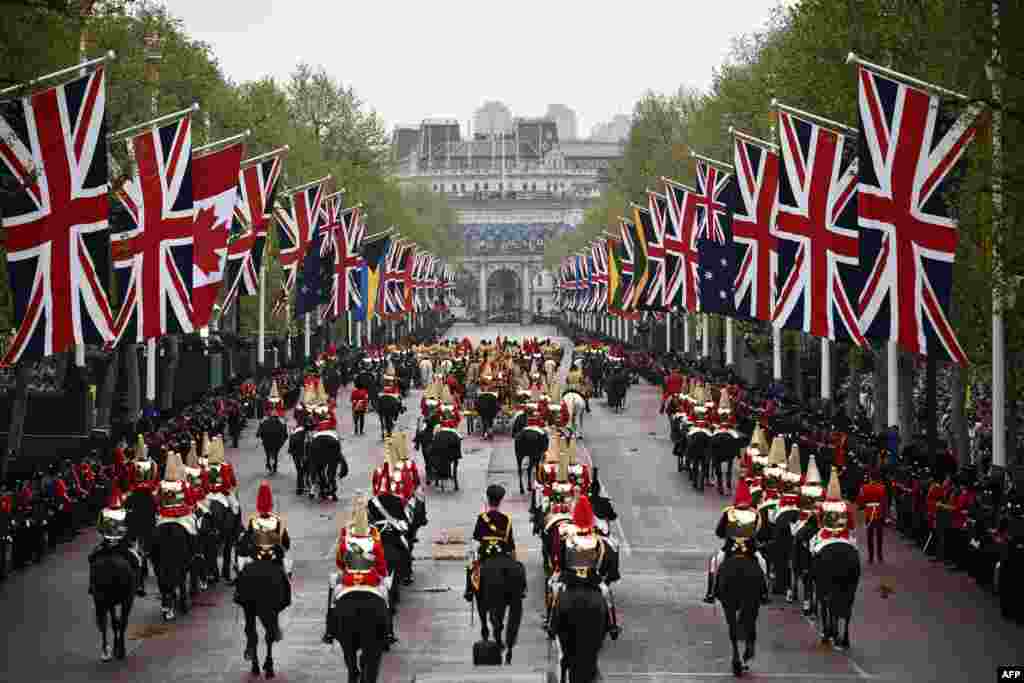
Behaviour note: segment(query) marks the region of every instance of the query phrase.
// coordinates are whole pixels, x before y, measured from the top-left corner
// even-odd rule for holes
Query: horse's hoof
[[[112,658],[111,649],[108,647],[103,647],[101,653],[101,661],[105,662],[109,662]]]
[[[175,613],[173,609],[168,608],[163,610],[163,619],[166,623],[175,619]]]
[[[755,655],[754,646],[748,646],[744,652],[743,659],[744,663],[751,661]]]
[[[734,659],[732,663],[732,669],[734,677],[741,677],[744,672],[744,667],[742,663],[739,659]]]
[[[124,660],[126,657],[126,650],[123,644],[115,647],[115,658],[119,660]]]
[[[262,674],[258,662],[253,661],[251,668],[251,674],[258,677]]]
[[[254,661],[255,657],[255,652],[251,649],[246,648],[243,653],[243,659],[246,661]]]

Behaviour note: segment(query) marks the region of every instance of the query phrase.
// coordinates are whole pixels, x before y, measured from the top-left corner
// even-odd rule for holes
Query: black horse
[[[597,659],[607,632],[608,615],[606,601],[599,588],[583,584],[574,584],[567,585],[559,598],[558,604],[553,616],[552,631],[557,635],[562,649],[561,670],[561,683],[591,683],[597,679]]]
[[[388,493],[383,493],[370,499],[368,506],[368,518],[371,525],[377,528],[380,533],[388,567],[394,574],[397,580],[392,582],[392,608],[401,599],[398,590],[399,583],[407,585],[412,582],[412,555],[409,535],[411,525],[406,513],[406,509],[401,497]]]
[[[802,584],[803,590],[802,603],[802,611],[805,616],[811,616],[817,612],[815,599],[816,595],[814,576],[812,569],[812,558],[809,547],[810,542],[814,537],[818,530],[817,518],[812,514],[807,521],[793,534],[793,540],[791,560],[792,572],[792,599],[796,601],[798,591]]]
[[[376,407],[381,425],[381,440],[393,433],[396,421],[401,413],[405,410],[400,398],[389,394],[382,394],[378,396]]]
[[[333,630],[341,646],[349,673],[348,678],[349,683],[373,683],[378,680],[381,660],[387,646],[391,617],[388,606],[383,598],[367,592],[357,591],[341,596],[337,601],[334,608],[335,625]]]
[[[793,545],[792,524],[799,519],[799,510],[792,509],[778,513],[771,527],[772,537],[768,549],[767,558],[773,569],[773,593],[789,595],[794,583],[792,567]]]
[[[690,433],[687,442],[687,453],[686,458],[688,463],[690,478],[695,489],[703,492],[709,469],[709,462],[711,447],[711,437],[704,431],[695,430]]]
[[[620,369],[607,377],[606,384],[606,388],[608,399],[608,406],[617,413],[623,412],[625,399],[629,383],[629,375]]]
[[[733,650],[732,667],[734,676],[740,676],[749,669],[749,662],[755,657],[756,623],[761,602],[761,596],[764,577],[757,559],[750,553],[738,553],[728,556],[718,569],[716,596],[722,604],[729,630],[729,635]],[[738,645],[739,640],[745,641],[745,649],[741,660]]]
[[[527,418],[525,413],[520,413],[516,418],[513,424],[513,429],[515,449],[515,455],[517,463],[517,471],[521,495],[525,495],[525,490],[523,482],[523,464],[525,460],[528,465],[527,473],[530,478],[532,489],[532,477],[549,446],[549,438],[546,432],[537,429],[527,428]]]
[[[316,482],[321,502],[329,497],[333,500],[337,501],[337,482],[338,468],[344,462],[340,441],[336,433],[332,430],[313,432],[307,444],[307,470],[312,481]],[[346,462],[342,472],[343,476],[347,476],[348,470]],[[314,496],[312,485],[309,490],[310,498]]]
[[[278,456],[281,449],[288,440],[287,426],[283,420],[276,416],[272,416],[265,419],[258,428],[257,435],[263,445],[266,457],[266,468],[269,473],[276,473],[278,468]]]
[[[180,524],[170,522],[159,525],[155,530],[153,545],[153,557],[162,601],[163,617],[166,622],[175,619],[175,608],[186,614],[190,608],[190,599],[188,587],[189,572],[193,562],[196,539]]]
[[[138,574],[140,570],[125,550],[112,548],[95,556],[90,563],[90,581],[96,613],[97,625],[100,631],[102,640],[102,661],[110,661],[112,655],[118,659],[124,659],[126,655],[125,636],[127,621],[132,609],[136,589],[139,582]],[[109,615],[113,639],[113,653],[108,643],[107,632],[107,623]]]
[[[452,479],[455,491],[459,491],[458,472],[458,464],[462,457],[461,446],[461,436],[453,429],[442,428],[435,430],[429,453],[429,459],[433,466],[435,474],[435,483],[439,484],[446,479]]]
[[[138,596],[145,596],[145,581],[149,568],[148,558],[152,553],[154,536],[156,525],[157,506],[153,497],[150,493],[139,490],[129,494],[125,500],[126,520],[129,541],[135,542],[140,550],[142,557],[142,567],[138,583]]]
[[[208,559],[211,572],[208,580],[215,585],[221,577],[230,584],[233,548],[241,533],[241,512],[235,512],[228,500],[223,494],[213,494],[208,497],[209,509],[208,517],[213,531],[212,545]]]
[[[488,617],[497,644],[505,649],[505,664],[511,664],[512,651],[516,643],[522,618],[524,597],[527,589],[525,568],[522,563],[506,555],[497,555],[481,561],[480,570],[480,583],[476,598],[477,608],[481,623],[481,635],[483,640],[489,640]],[[506,612],[508,616],[506,639],[502,641]]]
[[[727,431],[717,431],[711,438],[711,459],[716,481],[718,493],[726,496],[726,489],[731,491],[732,483],[733,463],[739,452],[739,445],[740,441]]]
[[[307,471],[307,432],[304,427],[298,426],[293,432],[289,438],[288,443],[288,448],[297,472],[296,491],[296,495],[302,495],[306,493],[307,489],[311,491],[312,487],[309,475]]]
[[[812,560],[812,566],[819,609],[822,642],[831,641],[837,648],[848,649],[850,645],[849,626],[854,601],[861,574],[861,567],[858,549],[853,544],[842,542],[829,544],[823,547]],[[840,619],[843,623],[840,631]]]
[[[244,609],[246,644],[243,657],[251,663],[251,674],[258,676],[261,672],[258,654],[258,637],[256,625],[257,619],[263,626],[267,653],[261,669],[267,678],[273,678],[275,674],[272,650],[274,643],[280,640],[279,614],[291,604],[291,587],[278,558],[268,558],[249,561],[239,574],[236,584],[235,602]],[[239,552],[252,552],[243,545]]]
[[[492,431],[494,426],[495,419],[498,413],[499,407],[498,397],[496,393],[482,391],[478,393],[476,400],[476,407],[481,419],[483,434],[484,439],[488,439],[493,437]]]

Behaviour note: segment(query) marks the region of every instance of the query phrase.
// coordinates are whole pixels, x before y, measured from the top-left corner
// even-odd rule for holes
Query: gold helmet
[[[367,497],[364,493],[360,492],[353,497],[351,509],[351,517],[349,527],[355,535],[362,536],[369,536],[368,505]]]
[[[134,460],[139,461],[146,460],[148,457],[148,448],[142,434],[139,433],[134,450]]]
[[[168,453],[165,464],[164,482],[181,482],[185,477],[184,466],[178,453],[172,451]]]

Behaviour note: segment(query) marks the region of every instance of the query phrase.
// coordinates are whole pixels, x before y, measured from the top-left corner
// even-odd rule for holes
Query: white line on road
[[[869,673],[858,664],[848,652],[846,653],[837,653],[845,657],[856,673],[857,677],[861,679],[868,680],[874,679],[878,677]],[[804,616],[804,619],[815,634],[819,633],[817,626],[813,620],[809,616]]]
[[[601,672],[600,679],[616,679],[620,678],[633,679],[641,678],[646,679],[655,678],[712,679],[732,679],[735,675],[725,672],[674,672],[670,671],[648,672]],[[787,673],[751,671],[750,675],[757,679],[814,680],[825,681],[866,680],[880,680],[880,676],[852,674],[837,674],[802,672]]]

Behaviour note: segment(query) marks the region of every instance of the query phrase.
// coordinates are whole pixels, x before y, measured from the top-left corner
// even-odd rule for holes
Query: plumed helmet
[[[199,467],[199,461],[194,440],[189,439],[190,446],[185,463],[187,467],[195,469]]]
[[[749,446],[758,448],[763,453],[769,452],[769,447],[766,436],[760,424],[757,424]]]
[[[568,457],[568,464],[572,466],[577,464],[577,443],[575,438],[569,438],[566,449]]]
[[[816,462],[815,456],[813,454],[809,456],[808,468],[805,481],[805,485],[812,486],[819,486],[823,483]]]
[[[588,496],[584,494],[580,496],[575,506],[573,513],[573,524],[580,529],[592,529],[594,525],[594,513]]]
[[[360,536],[365,536],[369,534],[368,508],[368,503],[366,495],[361,492],[354,496],[352,501],[350,527],[353,533]]]
[[[112,485],[106,508],[114,510],[118,510],[122,509],[124,502],[124,497],[117,481],[114,481]]]
[[[210,457],[212,449],[211,446],[211,442],[208,433],[204,431],[202,438],[202,451],[203,457],[208,458]]]
[[[719,414],[732,413],[732,406],[731,399],[727,390],[723,389],[721,392],[720,397],[718,410]]]
[[[555,442],[554,447],[558,449],[558,471],[557,480],[560,482],[564,482],[568,481],[568,472],[570,456],[569,455],[568,448],[563,448],[561,444],[561,439]]]
[[[172,451],[167,456],[165,464],[164,481],[171,482],[176,482],[184,480],[184,468],[179,454]]]
[[[268,515],[273,512],[273,498],[271,485],[265,480],[260,483],[257,495],[256,506],[257,512],[261,515]]]
[[[145,460],[148,456],[148,449],[142,434],[140,433],[137,438],[137,439],[134,451],[134,459],[138,461]]]
[[[770,449],[768,460],[768,464],[772,466],[785,465],[786,463],[786,456],[785,441],[782,435],[780,434],[775,436]]]
[[[791,450],[788,462],[788,473],[800,476],[802,473],[801,461],[798,443],[794,443]]]
[[[220,437],[216,437],[210,441],[209,450],[210,454],[208,460],[208,465],[219,465],[224,464],[225,460],[223,441]]]
[[[409,450],[408,435],[406,432],[396,431],[393,436],[393,447],[396,460],[400,462],[409,460]]]
[[[735,494],[734,505],[741,508],[753,506],[753,499],[748,484],[744,478],[740,478],[737,484]]]
[[[841,492],[839,482],[838,469],[833,466],[831,470],[831,474],[826,493],[826,501],[833,502],[841,502],[842,500]]]

